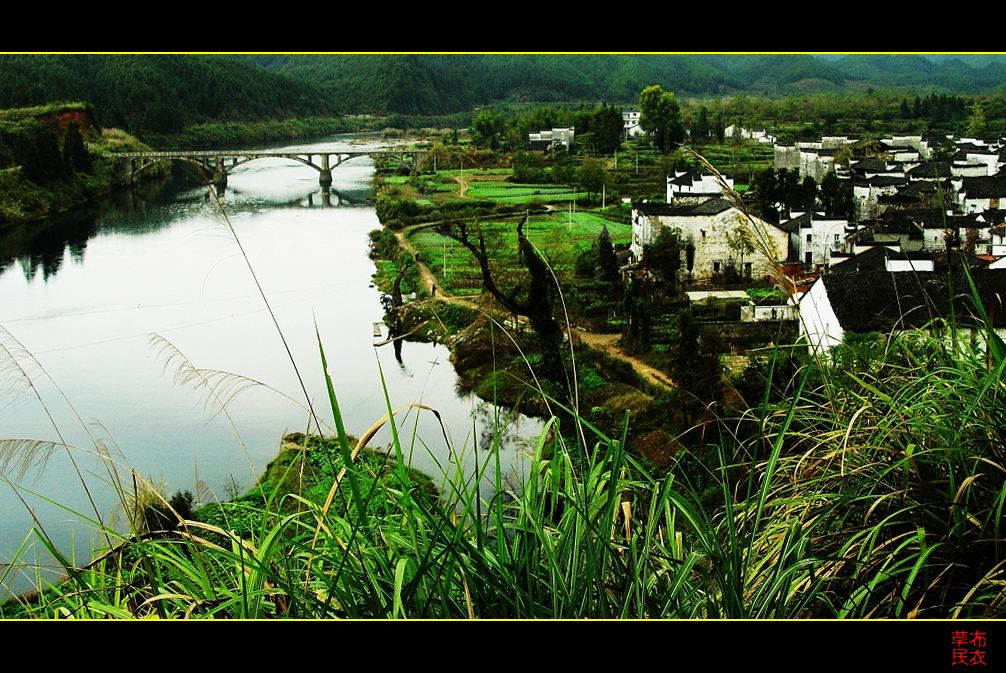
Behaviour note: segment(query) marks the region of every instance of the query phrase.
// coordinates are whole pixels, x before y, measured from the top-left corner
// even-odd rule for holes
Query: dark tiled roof
[[[779,225],[779,228],[791,233],[795,232],[800,228],[806,228],[811,226],[812,220],[812,212],[806,212],[799,216],[800,217],[793,218]]]
[[[922,238],[921,228],[908,218],[900,218],[895,220],[873,221],[869,224],[860,223],[860,228],[856,235],[857,244],[867,244],[874,239],[874,234],[885,235],[907,235],[910,240],[917,240]]]
[[[909,170],[908,174],[913,177],[919,178],[932,177],[951,177],[951,166],[949,162],[928,162],[919,165],[914,168]]]
[[[715,215],[734,207],[731,203],[721,198],[715,198],[698,204],[682,205],[651,203],[636,203],[633,207],[644,215],[651,216],[692,216]]]
[[[878,187],[903,185],[907,182],[907,178],[903,177],[890,176],[886,175],[876,175],[866,181],[869,185]]]
[[[883,222],[890,227],[891,225],[900,226],[898,223],[906,221],[911,222],[924,228],[945,228],[945,212],[937,208],[908,208],[910,209],[890,210],[884,213],[881,218]]]
[[[977,221],[977,214],[970,214],[968,215],[953,215],[947,217],[947,226],[954,228],[976,228],[986,226]]]
[[[887,163],[879,159],[872,157],[861,160],[850,167],[854,170],[862,172],[882,172],[887,170]]]
[[[701,203],[692,207],[692,214],[697,215],[715,215],[734,207],[731,203],[725,199],[721,198],[716,198]]]
[[[957,318],[974,322],[976,313],[966,291],[967,282],[959,272],[952,276],[952,290],[945,272],[924,272],[894,273],[878,270],[853,273],[833,273],[822,275],[818,282],[823,282],[832,307],[843,328],[857,332],[882,331],[923,326],[936,318],[947,318],[952,307]],[[1006,326],[1006,270],[976,270],[971,273],[979,294],[996,327]]]
[[[908,207],[919,204],[919,196],[907,194],[901,191],[892,195],[878,195],[878,203],[881,204],[900,207]]]
[[[1006,210],[1000,209],[987,209],[982,213],[980,214],[985,223],[985,226],[999,225],[1006,221]]]
[[[897,251],[884,247],[874,247],[869,250],[853,256],[846,258],[839,263],[833,264],[831,268],[833,273],[852,273],[864,271],[886,270],[886,262],[888,258],[898,260],[935,260],[938,255],[934,253],[920,251],[916,252]]]
[[[990,198],[1006,196],[1006,176],[1000,176],[969,177],[963,178],[961,191],[966,194],[967,198]]]

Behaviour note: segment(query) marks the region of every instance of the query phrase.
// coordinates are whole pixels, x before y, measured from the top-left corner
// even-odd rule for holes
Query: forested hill
[[[192,123],[223,120],[250,121],[357,113],[439,114],[464,111],[493,102],[609,101],[623,104],[637,100],[642,89],[654,82],[683,96],[745,93],[770,96],[794,93],[863,91],[870,88],[895,87],[923,95],[929,92],[982,93],[1006,87],[1006,55],[957,56],[881,55],[824,56],[800,55],[254,55],[217,57],[173,55],[0,55],[0,108],[36,105],[57,101],[78,100],[95,104],[102,125],[119,126],[135,132],[173,133]]]
[[[807,55],[255,55],[236,58],[316,85],[352,111],[424,114],[458,111],[496,101],[549,101],[604,100],[623,103],[637,99],[640,90],[653,82],[684,95],[715,95],[741,92],[757,95],[865,90],[871,87],[915,87],[921,94],[929,91],[975,93],[999,89],[1006,84],[1006,57],[992,55],[976,56],[861,55],[818,57]]]
[[[120,127],[134,131],[175,132],[190,124],[220,120],[238,120],[245,121],[313,116],[332,116],[340,112],[313,85],[260,69],[232,58],[172,55],[0,55],[0,108],[21,107],[70,100],[85,101],[94,105],[102,125]]]

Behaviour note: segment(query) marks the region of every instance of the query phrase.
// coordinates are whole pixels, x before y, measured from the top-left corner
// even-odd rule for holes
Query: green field
[[[437,176],[448,176],[452,177],[457,176],[490,175],[497,175],[504,176],[512,174],[512,169],[508,168],[500,168],[470,169],[463,169],[437,170]]]
[[[570,214],[560,212],[532,217],[525,226],[525,233],[553,267],[561,283],[570,281],[576,256],[595,242],[603,226],[607,226],[614,243],[628,243],[631,238],[631,225],[611,221],[594,213],[575,213],[570,224]],[[481,276],[475,260],[461,244],[426,228],[409,237],[426,263],[449,291],[459,294],[479,291],[481,287]],[[490,255],[502,276],[520,276],[525,272],[517,251],[516,218],[480,223],[480,227],[485,236]]]
[[[561,185],[544,185],[518,184],[492,181],[471,183],[467,191],[467,196],[478,199],[487,199],[503,203],[528,203],[532,201],[551,202],[563,202],[572,200],[578,195],[567,186]]]

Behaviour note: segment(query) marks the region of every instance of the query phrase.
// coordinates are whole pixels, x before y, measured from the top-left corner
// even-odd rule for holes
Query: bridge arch
[[[331,170],[346,162],[359,157],[380,155],[392,158],[403,164],[414,164],[422,150],[411,150],[407,151],[382,149],[374,151],[271,152],[267,151],[173,151],[122,153],[120,156],[131,161],[130,176],[131,180],[160,160],[177,160],[198,166],[205,174],[212,175],[212,183],[221,188],[226,186],[228,173],[236,167],[257,159],[268,158],[278,158],[291,160],[311,167],[319,173],[319,182],[324,188],[332,184]],[[315,162],[313,157],[318,157],[319,161]]]

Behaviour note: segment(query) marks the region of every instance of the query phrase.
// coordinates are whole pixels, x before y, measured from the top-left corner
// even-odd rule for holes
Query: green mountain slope
[[[173,55],[0,55],[0,108],[27,106],[63,100],[81,100],[95,104],[101,123],[137,131],[174,132],[189,124],[215,120],[246,120],[279,119],[297,116],[333,114],[332,106],[314,86],[228,58]]]

